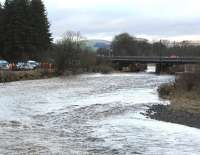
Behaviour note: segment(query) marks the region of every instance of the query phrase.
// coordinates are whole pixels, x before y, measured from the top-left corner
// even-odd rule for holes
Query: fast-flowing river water
[[[159,76],[147,73],[131,74],[119,74],[106,75],[96,74],[74,76],[63,78],[57,78],[41,80],[13,82],[13,83],[0,84],[0,154],[17,155],[31,154],[34,155],[55,155],[85,155],[89,154],[106,155],[130,155],[134,154],[157,155],[187,155],[189,154],[200,155],[200,130],[180,125],[153,120],[146,118],[140,113],[145,111],[149,105],[161,103],[165,104],[169,103],[158,98],[157,89],[160,84],[169,82],[175,78],[172,76]]]

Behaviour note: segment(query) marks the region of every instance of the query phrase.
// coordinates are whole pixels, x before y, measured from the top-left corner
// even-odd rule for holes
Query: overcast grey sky
[[[122,32],[127,32],[135,36],[140,37],[144,37],[150,39],[160,39],[183,40],[187,39],[200,40],[200,0],[44,0],[48,14],[49,19],[51,24],[51,30],[55,38],[59,38],[65,31],[69,30],[80,31],[85,37],[89,38],[106,39],[111,40],[113,37],[115,35]]]

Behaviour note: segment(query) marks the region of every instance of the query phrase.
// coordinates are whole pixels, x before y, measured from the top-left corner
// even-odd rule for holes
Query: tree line
[[[144,39],[140,40],[134,37],[127,33],[121,33],[123,34],[116,35],[113,40],[111,44],[111,50],[113,55],[116,56],[170,56],[174,55],[183,57],[186,56],[200,56],[200,46],[198,45],[195,46],[191,44],[187,41],[179,42],[180,43],[174,42],[173,44],[166,40],[161,40],[158,42],[151,43]],[[100,53],[104,53],[105,55],[105,49],[101,49],[97,52]],[[107,54],[109,54],[108,51]]]
[[[50,47],[52,43],[52,39],[50,31],[50,26],[44,4],[41,0],[6,0],[2,6],[0,3],[0,56],[8,60],[13,61],[35,58],[39,57],[44,52]]]
[[[56,69],[57,73],[62,74],[66,72],[80,73],[85,72],[98,72],[107,73],[111,71],[112,71],[112,67],[105,62],[100,62],[102,63],[97,62],[96,56],[96,52],[90,47],[86,45],[85,39],[81,36],[80,32],[68,31],[64,34],[64,35],[62,39],[61,39],[55,43],[49,51],[46,57],[53,61],[56,67]]]
[[[96,59],[96,54],[90,47],[86,46],[85,42],[83,38],[79,32],[67,31],[64,35],[62,39],[55,43],[52,42],[52,36],[50,32],[50,25],[47,17],[47,13],[44,5],[42,0],[5,0],[5,2],[2,6],[0,3],[0,58],[6,59],[10,62],[14,62],[25,61],[29,59],[40,61],[53,63],[55,65],[57,72],[62,74],[66,70],[70,70],[75,72],[79,70],[90,71],[95,71],[102,70],[106,67],[97,66]],[[106,68],[106,71],[110,69],[111,68]]]

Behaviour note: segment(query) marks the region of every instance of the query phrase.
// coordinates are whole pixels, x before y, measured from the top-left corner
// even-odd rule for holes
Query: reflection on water
[[[94,154],[128,154],[154,154],[158,155],[167,154],[200,154],[200,130],[179,125],[151,120],[139,114],[147,108],[147,105],[158,103],[167,103],[159,99],[156,89],[160,84],[168,82],[175,78],[170,76],[159,76],[143,73],[145,74],[116,74],[106,75],[96,74],[76,76],[65,78],[57,78],[45,80],[41,80],[17,82],[0,85],[0,154]]]

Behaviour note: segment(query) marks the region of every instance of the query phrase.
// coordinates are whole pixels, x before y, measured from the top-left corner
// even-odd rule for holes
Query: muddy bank
[[[153,119],[169,122],[174,123],[185,125],[192,127],[200,128],[200,113],[193,113],[188,111],[182,110],[173,109],[170,105],[152,105],[147,111],[145,115]]]

